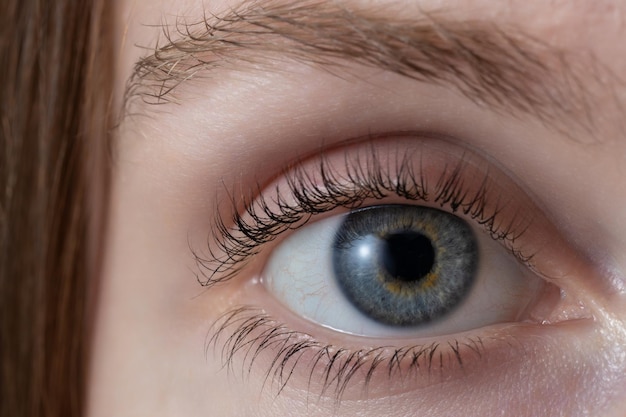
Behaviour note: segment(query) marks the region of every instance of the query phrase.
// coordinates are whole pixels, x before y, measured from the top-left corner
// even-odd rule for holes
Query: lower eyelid
[[[444,390],[447,398],[452,390],[466,390],[468,385],[485,384],[484,378],[488,376],[489,381],[518,381],[521,373],[528,372],[528,366],[557,360],[561,366],[574,333],[579,340],[587,332],[594,332],[593,320],[581,319],[550,325],[531,323],[520,323],[497,325],[468,334],[419,340],[389,341],[383,346],[376,340],[370,340],[370,344],[348,343],[344,340],[330,343],[322,336],[314,337],[307,333],[294,330],[256,307],[244,306],[231,309],[215,322],[209,334],[206,347],[209,353],[219,358],[227,368],[237,373],[241,372],[249,378],[260,380],[264,388],[275,394],[292,390],[305,392],[314,399],[326,397],[335,402],[367,400],[420,392],[428,392],[435,388]],[[555,345],[562,351],[556,356]],[[539,365],[538,372],[545,369]]]
[[[405,392],[426,389],[444,383],[455,384],[488,375],[505,364],[509,368],[531,363],[535,351],[540,351],[545,340],[563,348],[576,336],[576,340],[584,340],[584,332],[595,329],[592,316],[579,314],[566,317],[554,317],[552,322],[543,316],[521,322],[496,324],[454,335],[414,338],[371,338],[342,334],[319,326],[294,314],[286,307],[274,301],[261,282],[242,275],[230,286],[211,288],[211,297],[221,301],[213,305],[211,316],[215,318],[208,333],[205,346],[208,354],[236,373],[264,379],[266,387],[276,394],[281,388],[305,391],[314,396],[322,395],[335,399],[338,379],[342,399],[351,400],[399,395]],[[537,309],[539,315],[565,311],[568,302],[572,301],[572,310],[578,306],[571,300],[563,300],[559,305],[558,291],[551,293]],[[358,354],[362,356],[357,370],[353,368]],[[539,363],[546,358],[537,358]]]

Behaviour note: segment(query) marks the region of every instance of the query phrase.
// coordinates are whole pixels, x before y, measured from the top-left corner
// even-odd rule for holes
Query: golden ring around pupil
[[[411,298],[423,292],[431,290],[436,286],[440,278],[439,268],[436,268],[430,272],[423,278],[415,282],[408,282],[389,277],[388,275],[384,278],[379,280],[383,283],[384,288],[395,295],[404,297]]]
[[[415,281],[409,281],[401,280],[391,276],[383,271],[378,274],[378,279],[384,288],[395,295],[407,298],[412,298],[421,293],[431,290],[437,285],[440,278],[440,266],[438,262],[439,254],[446,250],[438,244],[438,240],[433,238],[434,232],[434,228],[420,223],[419,228],[414,231],[420,233],[429,239],[434,249],[435,255],[432,269],[427,275]],[[379,235],[379,238],[384,239],[385,237]]]

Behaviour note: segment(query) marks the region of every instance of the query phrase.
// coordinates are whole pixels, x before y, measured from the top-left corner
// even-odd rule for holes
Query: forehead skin
[[[262,396],[236,376],[230,379],[204,350],[208,324],[222,301],[216,296],[208,302],[190,271],[189,230],[202,232],[197,240],[207,239],[207,216],[215,207],[211,198],[223,183],[239,179],[250,180],[255,172],[268,177],[279,174],[286,155],[310,154],[321,147],[320,137],[354,138],[368,134],[368,123],[392,130],[396,126],[427,130],[443,127],[453,135],[471,136],[471,147],[488,149],[491,156],[505,161],[506,170],[524,178],[524,185],[540,197],[541,205],[574,248],[581,248],[603,279],[568,282],[570,292],[588,293],[590,308],[599,316],[596,331],[580,349],[581,355],[602,353],[580,380],[554,381],[540,369],[528,376],[545,378],[545,386],[575,391],[575,401],[556,405],[579,415],[623,416],[626,408],[626,324],[626,140],[625,128],[626,90],[622,74],[626,74],[626,1],[556,0],[548,2],[523,0],[351,1],[336,3],[406,18],[441,12],[448,20],[494,22],[503,27],[516,27],[534,39],[573,56],[579,83],[589,94],[594,123],[593,141],[586,130],[570,125],[571,135],[551,128],[529,116],[509,116],[478,107],[445,88],[434,87],[371,68],[358,68],[343,79],[320,68],[290,63],[282,70],[216,71],[204,79],[181,83],[175,102],[160,106],[138,104],[136,115],[124,119],[117,138],[107,246],[95,314],[88,416],[145,416],[212,415],[205,410],[219,410],[216,415],[290,416],[293,405],[302,406],[309,398],[295,388],[277,399]],[[237,5],[237,1],[185,0],[117,0],[119,55],[116,91],[120,108],[135,63],[164,42],[162,26],[175,24],[182,15],[195,23],[207,12],[218,14]],[[336,415],[389,415],[413,415],[411,392],[402,392],[391,400],[369,401],[365,411],[359,402],[348,402]],[[235,285],[220,290],[224,299],[238,295]],[[553,351],[545,355],[569,357],[572,369],[577,362],[565,352]],[[536,400],[550,403],[549,393],[533,392]],[[374,96],[386,106],[363,105]],[[427,100],[422,103],[409,93],[414,88]],[[434,414],[442,411],[438,404],[430,404]],[[355,110],[346,117],[342,109]],[[415,113],[427,116],[415,121]],[[319,415],[329,410],[320,405]],[[428,399],[419,399],[425,408]]]

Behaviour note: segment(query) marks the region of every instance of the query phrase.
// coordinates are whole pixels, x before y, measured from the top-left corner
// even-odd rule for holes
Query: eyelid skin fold
[[[574,262],[576,255],[560,237],[559,233],[526,190],[490,160],[474,151],[445,139],[427,136],[405,136],[399,135],[353,142],[289,165],[280,177],[265,187],[251,188],[250,196],[241,198],[231,194],[231,217],[216,218],[206,253],[193,251],[200,271],[199,278],[202,285],[209,286],[230,279],[263,249],[276,243],[284,232],[302,227],[314,217],[321,218],[330,211],[345,211],[378,203],[409,203],[440,208],[468,219],[501,244],[521,262],[539,275],[563,288],[561,281],[575,270],[580,270],[581,265]],[[560,262],[565,256],[569,262]]]

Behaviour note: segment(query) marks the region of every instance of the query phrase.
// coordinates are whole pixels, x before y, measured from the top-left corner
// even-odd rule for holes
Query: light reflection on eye
[[[266,286],[280,301],[295,313],[323,326],[342,332],[371,337],[408,337],[452,334],[492,324],[516,320],[540,292],[543,280],[525,273],[522,266],[498,244],[482,231],[472,232],[466,221],[447,213],[418,206],[394,205],[357,210],[358,221],[351,220],[355,214],[338,215],[311,224],[297,231],[275,248],[262,275]],[[385,234],[410,231],[418,237],[425,228],[445,237],[436,242],[435,259],[409,259],[404,255],[399,255],[411,270],[399,275],[415,274],[411,277],[392,277],[381,258],[385,249]],[[338,235],[354,243],[354,249],[342,254],[337,245]],[[477,235],[478,248],[474,247],[473,233]],[[415,248],[415,258],[419,257],[419,248]],[[368,239],[373,240],[371,244],[363,243]],[[418,271],[421,266],[429,271]]]

